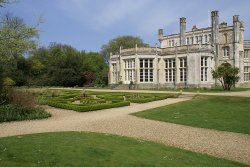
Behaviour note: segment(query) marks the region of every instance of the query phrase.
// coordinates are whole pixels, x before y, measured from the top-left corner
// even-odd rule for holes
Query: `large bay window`
[[[244,53],[244,59],[248,59],[248,50],[245,50]]]
[[[124,60],[125,64],[125,81],[135,81],[135,76],[136,78],[135,73],[135,59],[127,59],[129,60]]]
[[[208,70],[208,57],[201,57],[201,68],[200,66],[201,70],[200,77],[201,81],[207,81],[208,76],[207,78]]]
[[[176,67],[175,63],[175,59],[166,59],[165,62],[165,76],[166,82],[174,82],[175,80],[175,67]]]
[[[153,59],[140,59],[140,82],[153,82]]]
[[[117,64],[116,63],[112,63],[112,82],[115,83],[117,82]]]
[[[247,82],[249,81],[249,74],[250,76],[249,70],[249,66],[244,66],[244,81]]]
[[[187,59],[185,58],[179,58],[179,68],[180,76],[179,74],[180,78],[180,82],[186,82],[187,80]]]

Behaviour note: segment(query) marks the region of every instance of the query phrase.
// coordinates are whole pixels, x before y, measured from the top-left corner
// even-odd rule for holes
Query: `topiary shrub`
[[[14,85],[15,87],[15,83],[16,84],[14,80],[13,80],[9,77],[5,77],[3,80],[3,85],[4,89],[8,89],[13,87]]]

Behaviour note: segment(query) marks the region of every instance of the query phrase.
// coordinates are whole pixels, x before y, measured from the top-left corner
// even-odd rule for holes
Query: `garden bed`
[[[39,93],[39,100],[44,104],[46,104],[53,107],[67,109],[82,112],[98,110],[126,106],[130,105],[130,103],[145,103],[170,98],[174,98],[179,96],[176,94],[160,94],[138,93],[128,93],[100,92],[86,91],[56,90],[51,90],[44,93]],[[54,93],[52,92],[55,91]]]

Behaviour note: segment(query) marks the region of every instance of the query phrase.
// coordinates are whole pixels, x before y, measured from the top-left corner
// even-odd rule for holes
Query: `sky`
[[[39,17],[41,16],[43,21],[39,26],[40,35],[38,43],[40,47],[44,46],[46,47],[52,42],[70,45],[79,50],[92,51],[99,52],[102,46],[112,39],[118,36],[127,35],[138,36],[142,38],[144,42],[154,46],[158,41],[157,33],[160,28],[164,29],[164,35],[175,33],[179,33],[179,17],[186,17],[187,21],[187,31],[191,30],[192,26],[195,25],[199,28],[210,27],[210,12],[218,9],[220,22],[226,22],[232,26],[232,19],[233,15],[240,15],[240,19],[244,22],[245,32],[245,39],[250,39],[250,0],[18,0],[17,3],[10,4],[1,9],[0,13],[9,12],[24,19],[25,23],[29,25],[36,25]]]

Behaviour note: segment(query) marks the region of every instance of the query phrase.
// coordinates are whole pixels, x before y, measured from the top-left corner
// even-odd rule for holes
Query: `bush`
[[[6,89],[13,88],[11,87],[15,86],[15,84],[16,84],[14,80],[13,80],[9,77],[7,77],[3,79],[3,87]]]
[[[7,98],[8,96],[9,103],[14,104],[20,106],[22,106],[24,108],[31,109],[36,107],[37,105],[36,101],[35,101],[32,93],[26,91],[14,89],[10,89],[12,90],[9,90],[8,94]]]
[[[11,104],[6,104],[8,105],[4,105],[0,106],[0,122],[7,122],[12,121],[27,120],[38,119],[47,118],[51,116],[49,113],[45,112],[41,109],[40,108],[32,109],[25,108],[17,105]]]

